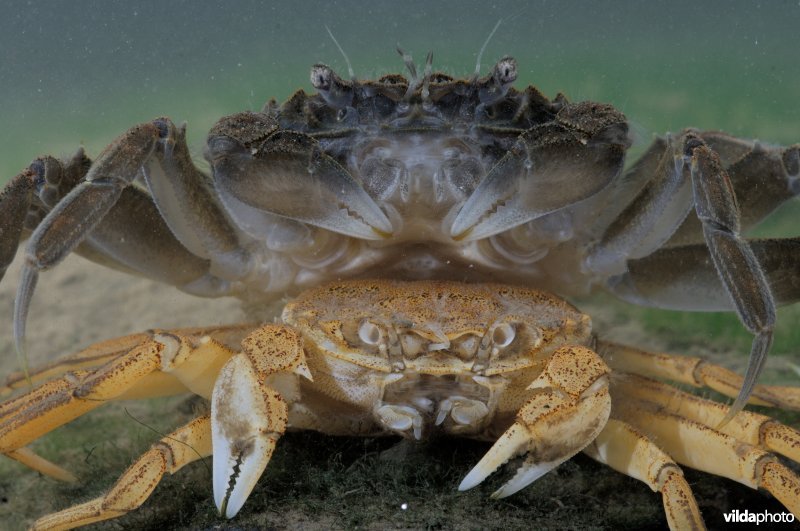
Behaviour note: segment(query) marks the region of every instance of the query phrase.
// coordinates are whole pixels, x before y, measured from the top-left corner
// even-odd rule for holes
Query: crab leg
[[[703,232],[713,261],[723,285],[733,301],[738,316],[747,329],[754,334],[748,367],[743,384],[723,423],[728,421],[744,407],[761,371],[772,341],[775,318],[775,306],[770,289],[762,269],[749,245],[739,235],[739,211],[731,183],[721,164],[719,157],[699,137],[687,135],[684,154],[691,159],[691,170],[695,210],[703,225]]]
[[[509,459],[518,455],[527,454],[527,458],[514,477],[491,495],[496,498],[508,496],[523,488],[571,457],[588,445],[604,427],[610,411],[610,401],[607,375],[609,370],[596,353],[584,347],[562,347],[553,354],[543,371],[529,387],[535,393],[518,412],[515,422],[506,430],[474,468],[468,473],[459,486],[459,490],[466,490],[477,485]]]
[[[238,279],[247,275],[251,259],[241,246],[237,234],[222,207],[214,198],[213,188],[207,177],[194,166],[185,137],[186,131],[185,125],[178,129],[168,118],[157,118],[150,125],[157,140],[154,146],[153,156],[142,161],[143,174],[154,201],[172,231],[181,243],[195,255],[212,260],[212,274],[228,279]]]
[[[727,412],[727,406],[683,392],[664,383],[631,374],[619,374],[612,383],[612,388],[623,394],[626,398],[631,397],[656,404],[673,414],[711,427],[718,426]],[[727,424],[718,428],[720,432],[734,437],[738,440],[771,452],[776,452],[800,463],[800,432],[788,426],[781,424],[767,416],[747,411],[743,411]]]
[[[39,519],[31,527],[35,530],[55,530],[70,529],[117,517],[137,508],[149,497],[165,473],[173,474],[186,465],[211,454],[211,419],[207,415],[196,419],[166,436],[157,442],[128,468],[105,495]]]
[[[732,310],[732,302],[722,285],[718,273],[713,265],[707,244],[690,244],[662,249],[642,258],[628,261],[626,272],[613,278],[609,283],[610,289],[621,298],[640,305],[676,310],[727,311]],[[778,239],[751,240],[747,242],[766,276],[773,296],[777,305],[791,304],[800,300],[800,282],[796,274],[797,264],[800,260],[800,238],[782,238]]]
[[[696,387],[708,387],[729,397],[736,397],[742,386],[742,377],[723,367],[708,362],[698,357],[679,356],[670,354],[650,352],[627,346],[600,340],[598,344],[598,350],[610,367],[616,371],[633,373],[644,376],[681,382]],[[800,410],[800,389],[791,387],[755,385],[748,401],[754,404],[793,410]]]
[[[76,253],[96,262],[116,269],[173,284],[189,291],[208,271],[210,262],[187,251],[175,238],[161,217],[151,198],[143,190],[127,186],[102,220],[75,249]],[[13,258],[21,236],[36,229],[46,215],[71,191],[83,181],[92,163],[81,149],[70,159],[61,161],[49,156],[36,159],[27,169],[12,180],[0,194],[0,269],[5,268]]]
[[[88,238],[88,254],[102,257],[113,264],[122,262],[126,270],[144,268],[145,273],[160,278],[166,273],[168,279],[195,293],[217,296],[231,291],[229,284],[216,275],[224,273],[226,280],[241,278],[246,268],[242,257],[238,255],[238,241],[234,231],[196,170],[187,170],[188,149],[183,136],[166,118],[132,127],[108,147],[91,166],[84,179],[56,204],[33,232],[27,246],[25,263],[15,303],[14,330],[18,352],[24,353],[25,322],[39,272],[54,266]],[[128,188],[145,167],[154,200],[170,228],[164,228],[160,213],[156,212],[151,201],[143,192]],[[173,249],[151,263],[148,258],[158,254],[149,247],[154,236],[157,243],[165,243]],[[158,179],[148,177],[155,172],[183,185],[168,188]],[[141,224],[139,229],[119,229],[132,221]],[[127,231],[134,237],[133,245],[124,237]],[[175,200],[177,193],[184,193],[183,203]],[[100,226],[110,213],[109,227]],[[157,229],[155,234],[147,234],[148,227]],[[175,236],[181,243],[169,245]],[[45,167],[44,180],[51,180]],[[210,266],[203,258],[211,258]]]
[[[77,355],[56,365],[57,369],[74,369],[59,378],[47,382],[24,394],[0,404],[0,452],[13,458],[17,456],[14,452],[46,433],[112,400],[171,395],[191,391],[210,398],[216,375],[221,367],[234,353],[229,347],[198,329],[195,336],[180,336],[167,332],[157,332],[150,335],[143,334],[103,343],[99,352],[93,349],[91,355]],[[208,331],[226,341],[230,339],[227,329],[209,329]],[[52,368],[39,374],[43,376],[53,372]],[[232,327],[235,336],[241,329]],[[22,457],[27,459],[29,454],[22,453]],[[40,472],[47,473],[43,468],[37,468]]]
[[[13,260],[21,237],[25,219],[31,204],[35,183],[36,173],[29,168],[12,179],[0,193],[0,281]]]
[[[95,343],[83,350],[61,357],[55,361],[36,368],[28,373],[32,385],[38,384],[48,380],[60,377],[72,371],[80,370],[85,371],[94,371],[118,357],[126,354],[136,347],[152,340],[154,333],[149,332],[129,335]],[[208,327],[177,329],[170,330],[168,334],[181,338],[201,338],[205,336],[211,336],[215,341],[232,349],[238,349],[241,340],[249,331],[254,329],[257,325],[250,323],[236,325],[226,325],[220,328]],[[18,371],[10,374],[7,378],[5,386],[0,388],[0,396],[6,396],[18,389],[27,388],[29,384],[24,374]]]
[[[765,146],[758,142],[739,139],[717,132],[697,132],[703,141],[719,156],[721,163],[729,177],[731,186],[739,202],[741,230],[745,231],[753,227],[784,202],[800,194],[800,145],[794,145],[786,148]],[[704,242],[702,224],[696,216],[689,216],[668,241],[667,245],[671,247],[680,244]]]
[[[713,429],[701,423],[669,413],[656,403],[637,399],[619,392],[615,398],[612,416],[629,423],[652,438],[659,441],[659,445],[678,462],[696,469],[732,479],[752,488],[765,488],[796,516],[800,513],[799,495],[800,491],[800,479],[790,470],[779,462],[775,456],[758,447],[739,440],[734,437]]]
[[[610,418],[598,437],[582,451],[594,459],[647,484],[653,491],[660,492],[669,526],[671,530],[705,529],[695,498],[678,465],[649,439],[626,423]]]
[[[659,139],[626,176],[625,182],[632,179],[638,179],[642,172],[652,172],[652,177],[633,199],[629,201],[628,206],[613,219],[599,241],[589,252],[585,261],[586,268],[599,275],[607,276],[624,272],[626,260],[648,255],[663,244],[683,221],[691,210],[692,202],[691,183],[685,167],[684,157],[676,152],[676,141],[669,135],[666,139]],[[658,147],[663,147],[663,151],[658,155]]]
[[[90,163],[81,148],[71,158],[63,162],[48,156],[37,158],[27,168],[8,183],[0,194],[0,278],[14,257],[20,240],[26,232],[34,230],[48,212],[73,188],[83,179]]]
[[[751,348],[749,365],[741,388],[725,422],[744,407],[760,372],[771,344],[775,317],[775,304],[763,270],[747,242],[740,237],[740,215],[733,187],[718,154],[713,151],[697,133],[689,131],[682,136],[681,150],[673,155],[673,149],[667,148],[655,179],[647,185],[611,226],[601,240],[589,254],[585,263],[589,269],[610,276],[609,287],[613,290],[618,279],[611,275],[624,273],[626,260],[646,256],[665,243],[683,221],[692,206],[702,224],[704,239],[719,279],[730,298],[741,322],[754,336]],[[674,168],[670,170],[669,158],[673,158]],[[693,199],[686,197],[690,189]],[[790,156],[790,166],[796,166]]]

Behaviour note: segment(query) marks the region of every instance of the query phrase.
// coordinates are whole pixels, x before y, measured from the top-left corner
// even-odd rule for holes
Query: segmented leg
[[[188,464],[211,455],[211,421],[209,416],[204,416],[194,420],[163,438],[154,444],[126,470],[111,489],[104,495],[89,501],[41,518],[32,525],[33,530],[57,530],[70,529],[121,516],[140,506],[151,494],[166,473],[172,474]]]
[[[46,382],[24,394],[0,404],[0,452],[28,464],[37,464],[36,469],[55,477],[69,474],[53,464],[54,474],[47,473],[49,465],[40,458],[34,459],[30,451],[17,452],[25,445],[58,427],[112,400],[171,395],[190,391],[209,398],[217,375],[223,364],[234,354],[233,350],[208,334],[218,335],[222,341],[228,342],[237,335],[243,335],[240,327],[194,329],[195,336],[181,336],[168,332],[135,335],[103,343],[96,349],[88,349],[36,374],[38,378],[53,373],[61,373],[60,377]]]
[[[604,428],[593,442],[583,450],[584,453],[616,470],[645,483],[654,491],[661,493],[665,513],[671,530],[681,530],[705,529],[695,498],[678,465],[649,439],[626,423],[610,418]]]
[[[729,311],[734,307],[720,280],[711,258],[708,246],[704,244],[690,244],[661,249],[643,258],[627,261],[627,272],[614,278],[610,287],[618,297],[639,305],[678,310]],[[776,305],[786,305],[800,301],[800,277],[797,273],[797,265],[800,261],[800,237],[775,239],[749,240],[748,243],[765,274]]]
[[[614,380],[613,389],[619,389],[625,396],[657,404],[673,414],[713,427],[718,426],[727,411],[727,406],[686,393],[659,381],[631,374],[624,374]],[[728,423],[716,429],[721,432],[748,444],[761,447],[769,451],[779,453],[795,461],[800,462],[800,432],[788,426],[781,424],[767,416],[748,411],[743,411]]]
[[[717,154],[728,176],[739,205],[741,230],[745,231],[755,226],[768,215],[789,199],[800,194],[800,144],[787,147],[776,147],[766,146],[757,141],[739,139],[720,132],[696,132],[710,148]],[[669,239],[667,247],[704,241],[702,225],[698,217],[689,215]]]
[[[26,248],[25,263],[15,303],[14,330],[18,352],[24,353],[25,322],[39,272],[54,266],[71,252],[79,248],[90,257],[125,270],[141,272],[161,280],[166,280],[194,293],[219,296],[231,291],[229,280],[243,277],[248,261],[242,254],[236,232],[213,197],[204,177],[191,164],[183,130],[177,130],[171,122],[164,118],[132,128],[110,145],[86,171],[89,161],[84,156],[81,163],[62,165],[49,157],[36,162],[14,182],[21,186],[31,179],[46,201],[56,199],[52,204],[46,205],[48,212],[33,231]],[[0,222],[13,228],[0,246],[12,247],[20,216],[16,214]],[[130,186],[143,172],[151,186],[150,195]],[[74,165],[81,169],[77,181],[71,169]],[[58,184],[61,188],[51,186],[52,193],[47,193],[50,182]],[[16,187],[9,187],[10,192],[21,194]],[[159,186],[167,178],[171,184]]]
[[[670,380],[687,384],[696,387],[708,387],[730,397],[736,397],[742,385],[742,377],[723,367],[707,362],[701,358],[651,352],[619,344],[598,340],[597,349],[609,366],[616,371],[633,373],[654,378]],[[754,404],[794,410],[800,410],[800,388],[790,387],[756,385],[748,401]]]
[[[85,349],[62,357],[53,362],[41,366],[29,372],[29,377],[32,384],[38,384],[76,370],[89,371],[95,370],[116,358],[153,339],[153,335],[158,332],[148,332],[119,337],[93,344]],[[239,350],[241,340],[247,333],[257,327],[253,322],[239,325],[228,325],[220,327],[202,327],[175,329],[168,331],[172,336],[187,338],[200,338],[204,336],[211,336],[217,342],[233,350]],[[0,387],[0,396],[7,396],[15,390],[27,387],[29,383],[22,372],[14,372],[7,377],[5,386]]]
[[[613,221],[597,243],[588,253],[585,264],[588,269],[608,278],[608,287],[623,297],[645,304],[658,304],[658,299],[651,300],[634,291],[627,268],[628,261],[643,258],[668,243],[681,225],[687,227],[675,242],[698,241],[695,235],[700,231],[723,291],[745,327],[754,335],[747,372],[727,420],[744,406],[759,375],[771,343],[775,317],[775,303],[763,267],[750,246],[740,235],[742,220],[748,225],[755,223],[782,202],[799,192],[800,147],[766,150],[759,145],[733,139],[722,134],[685,131],[676,142],[670,136],[666,140],[663,154],[656,165],[654,150],[649,151],[630,177],[634,181],[641,179],[641,170],[655,171],[639,193]],[[741,215],[735,192],[745,193],[756,186],[755,176],[765,181]],[[693,299],[702,300],[705,288],[690,295],[683,306],[695,310]],[[693,206],[698,222],[684,222]],[[735,181],[730,180],[729,171],[735,175]]]
[[[747,412],[741,412],[723,427],[716,429],[727,416],[728,410],[725,406],[690,395],[655,381],[632,375],[616,374],[612,384],[613,407],[612,416],[629,423],[658,442],[659,446],[678,462],[706,472],[729,478],[753,488],[766,488],[796,515],[800,514],[800,479],[767,450],[776,450],[793,459],[800,459],[800,433],[763,416]]]
[[[35,172],[29,168],[12,179],[0,193],[0,280],[2,280],[6,270],[13,260],[22,234],[25,220],[32,202],[33,192],[35,188],[36,176]]]
[[[189,391],[211,399],[211,415],[194,421],[157,443],[126,471],[114,487],[104,496],[42,519],[35,526],[43,528],[68,528],[118,516],[139,506],[151,493],[165,472],[173,473],[185,464],[211,454],[214,447],[214,498],[221,513],[232,518],[243,505],[267,464],[278,439],[285,430],[288,419],[287,400],[295,400],[299,393],[295,375],[311,378],[298,333],[282,325],[267,325],[255,330],[241,342],[242,352],[238,354],[223,343],[238,342],[243,334],[243,327],[225,327],[217,329],[190,329],[191,335],[162,332],[129,336],[74,355],[45,370],[34,373],[37,378],[70,368],[69,372],[3,404],[0,410],[0,452],[57,479],[74,479],[65,470],[37,456],[23,446],[63,424],[111,400],[157,396]],[[281,393],[271,386],[272,378],[291,376],[280,381]]]
[[[466,490],[477,485],[509,459],[527,453],[526,459],[513,478],[491,495],[496,498],[508,496],[520,490],[574,455],[588,445],[603,428],[608,418],[610,407],[607,375],[609,370],[596,353],[584,347],[563,347],[551,356],[542,374],[528,387],[537,391],[520,410],[514,423],[506,430],[485,455],[459,485],[459,490]]]

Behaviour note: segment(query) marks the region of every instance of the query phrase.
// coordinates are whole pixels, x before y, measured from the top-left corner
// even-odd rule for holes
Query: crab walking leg
[[[178,128],[167,118],[158,118],[151,123],[157,131],[158,139],[153,154],[143,165],[143,174],[154,201],[169,227],[181,243],[195,255],[212,260],[212,273],[227,279],[239,279],[246,275],[251,264],[249,255],[241,246],[235,229],[221,206],[215,198],[210,180],[194,166],[186,140],[186,126]]]
[[[187,164],[177,164],[171,155],[188,153],[183,137],[167,119],[157,119],[152,122],[135,126],[114,141],[93,163],[83,179],[58,201],[33,231],[25,251],[25,261],[15,302],[14,317],[14,334],[17,351],[24,358],[25,323],[39,272],[55,266],[79,246],[92,257],[104,257],[113,265],[121,262],[126,268],[152,275],[160,269],[171,271],[165,279],[174,280],[183,288],[198,294],[218,296],[231,291],[227,280],[239,279],[243,274],[244,265],[228,255],[239,244],[234,230],[212,198],[211,193],[197,169],[184,176]],[[152,191],[152,201],[143,192],[128,188],[142,173],[144,168],[165,168],[169,168],[167,175],[175,181],[195,183],[178,190],[187,193],[181,204],[182,211],[195,215],[181,224],[171,223],[171,216],[163,220],[153,205],[154,200],[160,212],[176,210],[171,198],[159,199],[155,192],[167,193],[156,187]],[[119,227],[132,222],[152,225],[156,244],[172,243],[173,250],[164,255],[153,251],[147,238],[136,238],[127,245],[120,245],[120,239],[125,240],[126,230]],[[155,262],[136,256],[135,248]],[[111,226],[97,229],[108,218]],[[223,280],[216,274],[220,270],[227,275]]]
[[[630,424],[651,438],[658,441],[660,446],[679,463],[706,472],[731,479],[755,489],[765,488],[796,516],[800,515],[800,479],[790,470],[779,462],[776,456],[756,446],[752,445],[698,422],[669,413],[656,403],[636,399],[621,393],[615,395],[612,416]]]
[[[695,210],[703,226],[703,232],[712,260],[724,287],[733,301],[737,314],[747,330],[754,334],[748,367],[743,383],[735,400],[722,422],[727,422],[745,406],[761,371],[772,341],[775,318],[775,304],[764,273],[751,248],[739,235],[740,217],[738,206],[731,182],[718,156],[700,137],[688,134],[685,142],[684,155],[689,157]]]
[[[186,465],[211,454],[211,423],[209,415],[194,420],[158,441],[128,468],[105,495],[39,519],[32,526],[32,530],[55,530],[70,529],[121,516],[143,504],[158,485],[165,473],[173,474]]]
[[[678,465],[649,439],[626,423],[610,418],[604,428],[591,444],[582,451],[594,459],[647,484],[653,491],[661,493],[665,512],[670,529],[675,530],[686,530],[705,529],[695,498]]]
[[[80,351],[62,357],[52,362],[31,370],[29,376],[32,383],[37,384],[59,377],[76,370],[89,371],[95,370],[118,357],[151,340],[157,332],[153,332],[133,334],[96,343]],[[249,332],[256,328],[257,324],[245,323],[244,324],[226,325],[219,327],[201,327],[173,329],[167,333],[171,336],[196,340],[202,343],[204,336],[210,336],[214,341],[232,349],[238,349],[242,339]],[[22,372],[14,372],[7,377],[5,386],[0,388],[0,396],[6,396],[16,390],[28,387],[28,382]],[[140,383],[137,387],[142,396],[149,396]],[[156,379],[152,374],[150,379]]]
[[[718,426],[729,408],[725,405],[681,391],[662,382],[632,374],[616,373],[612,383],[612,390],[626,397],[654,403],[669,413],[712,427]],[[729,435],[743,442],[773,452],[777,452],[800,464],[800,432],[788,426],[784,425],[765,415],[747,411],[743,411],[728,423],[717,429],[722,433]]]
[[[529,454],[513,478],[491,495],[496,498],[508,496],[523,488],[571,457],[588,445],[603,428],[609,416],[611,401],[608,390],[608,368],[596,353],[585,347],[573,346],[561,348],[554,353],[541,373],[528,388],[534,394],[520,410],[514,423],[506,430],[485,455],[459,485],[459,490],[466,490],[477,485],[509,459],[518,455]]]
[[[35,184],[36,174],[33,169],[28,168],[10,181],[0,193],[0,281],[13,260],[21,237],[25,219],[31,205]]]
[[[157,137],[153,134],[152,125],[141,125],[133,128],[103,152],[87,175],[84,181],[70,191],[42,221],[33,232],[26,248],[24,266],[15,302],[14,317],[14,334],[18,353],[24,354],[25,322],[39,272],[57,264],[79,245],[89,232],[98,224],[117,201],[125,188],[136,178],[143,161],[151,156]]]
[[[718,154],[709,147],[698,133],[686,131],[679,142],[667,141],[667,146],[655,176],[610,226],[597,245],[588,252],[585,265],[588,270],[609,277],[609,288],[613,291],[626,271],[626,260],[643,258],[665,244],[683,222],[693,207],[702,225],[703,236],[720,282],[729,296],[741,322],[754,335],[747,372],[733,405],[723,422],[729,421],[745,405],[760,372],[771,344],[775,317],[775,304],[763,270],[747,242],[740,237],[740,214],[733,186]],[[791,151],[787,158],[789,171],[795,171],[797,152]]]
[[[16,390],[39,384],[55,378],[61,377],[70,372],[95,370],[116,358],[151,340],[151,334],[139,333],[108,340],[94,344],[86,349],[63,357],[51,363],[30,370],[26,378],[25,374],[19,371],[11,373],[6,379],[5,386],[0,387],[0,396],[7,396]]]
[[[220,513],[228,518],[234,517],[242,507],[267,465],[278,440],[287,427],[289,404],[300,396],[296,375],[311,379],[299,333],[292,329],[281,325],[264,325],[242,341],[243,352],[230,359],[222,369],[214,387],[211,402],[211,414],[213,451],[213,486],[215,502]]]
[[[742,386],[743,378],[737,374],[721,366],[709,363],[701,358],[651,352],[615,343],[599,340],[597,350],[609,366],[616,371],[633,373],[653,378],[670,380],[687,384],[696,387],[708,387],[729,397],[736,397]],[[800,388],[794,387],[756,385],[749,399],[749,403],[786,409],[800,410]]]
[[[170,395],[189,391],[210,398],[216,376],[222,366],[235,353],[230,348],[207,335],[184,337],[160,331],[142,343],[93,370],[76,370],[68,372],[60,378],[49,381],[24,394],[0,404],[0,452],[12,458],[20,456],[31,462],[30,452],[19,454],[14,452],[46,433],[112,400],[128,399]],[[44,468],[38,467],[39,472],[47,473]]]
[[[732,311],[732,301],[723,287],[710,256],[708,247],[705,243],[666,247],[642,258],[627,261],[627,272],[615,277],[608,286],[618,297],[638,305],[677,310],[714,311]],[[792,304],[800,300],[800,282],[796,273],[796,265],[800,260],[800,237],[768,239],[750,239],[748,243],[766,276],[776,305]]]
[[[788,147],[765,145],[756,140],[739,139],[720,132],[701,131],[697,133],[710,148],[717,154],[728,175],[736,197],[740,199],[739,203],[741,228],[744,232],[755,226],[763,219],[786,201],[800,194],[800,145],[796,144]],[[689,216],[670,239],[668,247],[680,244],[704,242],[702,224],[698,217]]]
[[[0,278],[13,259],[22,237],[29,231],[33,231],[50,210],[72,189],[84,178],[91,162],[80,148],[73,156],[62,161],[49,156],[38,157],[24,170],[10,181],[0,193]]]

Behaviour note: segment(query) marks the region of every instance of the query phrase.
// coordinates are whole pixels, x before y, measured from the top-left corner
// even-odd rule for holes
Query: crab
[[[130,128],[93,161],[81,150],[70,159],[39,158],[7,185],[0,196],[0,271],[8,267],[22,238],[28,237],[12,323],[18,352],[25,360],[25,323],[39,274],[74,252],[109,267],[159,280],[201,297],[237,296],[258,322],[239,326],[155,331],[104,342],[42,368],[9,376],[6,393],[36,382],[38,386],[0,405],[0,452],[59,480],[74,479],[68,471],[35,455],[28,443],[108,400],[191,392],[211,400],[211,411],[158,442],[129,469],[105,496],[38,521],[37,527],[72,527],[124,514],[144,502],[163,475],[205,455],[213,455],[215,503],[227,518],[237,514],[266,465],[280,435],[288,429],[313,429],[336,435],[400,434],[416,440],[437,431],[496,442],[459,487],[472,488],[512,456],[526,455],[519,472],[494,495],[510,495],[580,451],[661,491],[671,527],[703,527],[700,513],[675,461],[770,491],[795,514],[800,514],[800,481],[773,453],[800,461],[800,433],[765,416],[741,410],[747,402],[788,409],[800,409],[800,390],[756,385],[772,340],[776,305],[798,301],[795,239],[746,240],[740,235],[800,191],[800,146],[775,147],[717,132],[690,130],[657,138],[634,165],[622,168],[630,142],[626,117],[608,104],[569,101],[561,93],[551,101],[532,86],[516,90],[517,61],[503,56],[487,75],[458,79],[433,71],[430,53],[420,76],[410,56],[401,52],[409,73],[370,80],[344,79],[322,63],[311,68],[312,95],[300,90],[281,105],[272,100],[261,110],[224,117],[209,132],[206,154],[211,177],[194,167],[185,138],[185,128],[164,117]],[[585,294],[597,286],[636,304],[687,310],[733,310],[754,337],[744,379],[700,359],[649,352],[605,341],[592,333],[589,318],[558,297]],[[709,387],[735,399],[730,407],[690,395],[660,380]]]

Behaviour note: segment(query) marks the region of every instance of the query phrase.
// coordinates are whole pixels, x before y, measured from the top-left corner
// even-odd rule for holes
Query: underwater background
[[[800,2],[796,1],[484,1],[428,2],[424,1],[238,2],[29,1],[7,0],[0,7],[0,184],[13,176],[40,154],[67,156],[83,145],[92,158],[130,126],[163,115],[187,124],[190,149],[201,167],[206,132],[219,117],[245,109],[257,110],[272,97],[281,102],[301,87],[310,92],[309,69],[314,63],[325,62],[346,78],[347,64],[325,28],[332,32],[348,56],[357,77],[369,78],[404,70],[396,46],[412,53],[419,66],[432,50],[434,68],[462,78],[472,75],[479,50],[497,22],[502,21],[483,54],[482,75],[504,54],[518,59],[518,87],[534,83],[550,98],[562,91],[571,101],[592,100],[612,103],[629,117],[639,152],[658,134],[690,127],[723,130],[738,136],[787,145],[800,141]],[[526,526],[541,528],[637,528],[664,525],[660,497],[645,486],[579,456],[512,498],[496,501],[487,499],[498,477],[485,488],[458,494],[455,485],[488,448],[482,443],[463,441],[407,445],[391,440],[331,439],[309,433],[285,436],[274,459],[245,509],[230,525],[281,528],[505,529]],[[97,477],[77,490],[39,477],[6,460],[0,461],[0,529],[20,529],[41,513],[41,496],[56,509],[98,495],[157,436],[118,409],[115,414],[86,420],[68,435],[51,437],[44,451],[55,458],[70,454],[82,477]],[[606,298],[586,301],[580,306],[614,310],[595,320],[609,329],[624,330],[634,317],[640,334],[654,338],[651,344],[689,354],[702,354],[739,371],[745,366],[750,337],[732,314],[690,314],[634,308]],[[105,528],[200,528],[226,524],[215,515],[207,470],[200,465],[167,479],[147,508]],[[722,527],[721,512],[737,508],[781,510],[775,501],[731,482],[687,471],[709,528]],[[799,379],[785,362],[798,362],[800,309],[781,309],[772,358],[765,375],[769,381],[797,385]],[[189,417],[192,407],[175,401],[136,410],[136,417],[164,432]],[[799,235],[797,200],[778,211],[757,234]],[[185,417],[165,415],[163,409],[180,404]],[[10,322],[0,321],[0,336],[10,335]],[[125,302],[108,311],[125,312]]]
[[[0,8],[0,175],[7,179],[41,153],[68,154],[81,144],[95,155],[111,140],[132,125],[163,114],[188,123],[190,144],[201,155],[206,131],[221,116],[245,109],[259,109],[269,98],[284,99],[299,87],[310,91],[309,66],[321,61],[346,76],[346,63],[325,30],[329,27],[347,54],[359,79],[404,70],[396,46],[412,52],[419,65],[432,50],[435,68],[460,77],[473,73],[477,52],[498,20],[503,22],[487,46],[482,63],[483,74],[503,55],[514,55],[520,68],[517,85],[534,84],[551,97],[562,91],[572,100],[588,99],[613,103],[635,123],[643,144],[654,134],[689,127],[722,129],[732,134],[785,143],[795,141],[800,127],[800,69],[798,65],[800,7],[796,1],[622,2],[615,1],[537,2],[440,2],[406,1],[365,3],[353,0],[281,3],[242,1],[219,4],[182,1],[98,2],[7,1]]]

